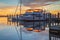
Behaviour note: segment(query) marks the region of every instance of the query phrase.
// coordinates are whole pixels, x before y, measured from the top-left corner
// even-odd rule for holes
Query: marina
[[[0,40],[60,40],[60,0],[0,0]]]
[[[48,40],[49,39],[49,40],[52,40],[52,37],[56,37],[56,38],[58,37],[58,38],[60,38],[59,34],[60,35],[60,17],[59,17],[59,13],[58,13],[58,17],[56,17],[55,15],[53,17],[52,14],[49,13],[49,14],[43,14],[43,13],[40,14],[39,10],[34,12],[38,12],[36,14],[35,13],[30,13],[30,11],[29,12],[27,11],[27,13],[23,14],[23,16],[22,15],[11,15],[9,16],[8,15],[6,17],[3,17],[6,20],[0,19],[1,22],[2,22],[2,24],[0,23],[2,27],[2,24],[6,26],[8,25],[8,28],[10,28],[10,27],[14,29],[14,31],[16,30],[16,32],[17,34],[14,35],[17,36],[16,38],[17,38],[17,39],[14,39],[14,38],[9,37],[12,39],[17,40],[17,39],[20,39],[20,40],[28,40],[30,38],[31,40],[33,40],[34,37],[34,40],[35,40],[35,38],[36,38],[36,40],[37,40],[37,38],[36,37],[38,37],[38,38],[42,36],[38,36],[38,33],[39,35],[42,35],[44,33],[44,35],[49,35],[47,37],[46,36],[43,37],[43,35],[42,38],[47,39]],[[28,33],[28,36],[26,36],[27,35],[26,32]],[[28,37],[28,39],[27,38],[25,38],[25,36]],[[36,35],[36,37],[33,36],[33,35]],[[9,34],[9,35],[12,35],[12,34]],[[33,14],[34,16],[32,16]],[[2,18],[1,16],[0,18]],[[37,17],[38,19],[36,19]],[[4,40],[3,38],[2,40]],[[46,34],[45,34],[46,31]],[[30,37],[33,37],[33,38]],[[43,40],[43,39],[40,39]],[[43,15],[45,15],[43,16]],[[25,19],[27,19],[25,20]],[[9,27],[9,26],[11,26]],[[32,35],[30,36],[30,35]],[[3,36],[3,37],[5,37]],[[38,39],[38,40],[40,40]],[[29,14],[30,13],[30,14]],[[27,16],[26,16],[27,15]],[[38,15],[39,15],[39,16]],[[4,26],[3,26],[4,27]],[[5,28],[4,29],[5,29]],[[9,29],[8,29],[9,30]],[[39,33],[40,33],[40,34]],[[29,37],[28,36],[29,36]],[[45,38],[46,37],[46,38]],[[0,39],[1,39],[1,38]]]

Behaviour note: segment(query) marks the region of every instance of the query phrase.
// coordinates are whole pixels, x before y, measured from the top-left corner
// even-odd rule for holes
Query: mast
[[[20,24],[20,40],[22,40],[22,29]],[[20,14],[21,16],[21,11],[22,7],[21,9],[22,5],[22,0],[19,0],[20,4]]]

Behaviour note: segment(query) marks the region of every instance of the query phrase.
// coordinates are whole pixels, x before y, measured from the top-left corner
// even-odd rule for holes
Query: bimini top
[[[26,10],[26,12],[43,12],[43,10],[41,9],[30,9]]]
[[[44,10],[40,9],[28,9],[25,13],[24,15],[26,16],[29,15],[34,15],[39,16],[43,16],[43,12],[42,11]]]
[[[25,11],[27,12],[33,12],[33,9],[29,9],[27,10]]]
[[[43,10],[41,9],[35,9],[32,11],[37,12],[43,12]]]

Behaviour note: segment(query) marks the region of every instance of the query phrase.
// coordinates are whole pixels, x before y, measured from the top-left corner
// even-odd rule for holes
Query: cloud
[[[4,3],[0,3],[0,8],[7,7],[10,5]]]
[[[18,3],[16,2],[15,4],[11,2],[9,3],[5,2],[7,3],[3,2],[0,2],[0,8],[10,7],[13,6],[17,6]]]
[[[52,4],[47,6],[42,6],[48,10],[60,10],[60,5],[56,5]]]
[[[40,5],[41,6],[54,3],[55,2],[60,0],[22,0],[22,4],[26,6],[32,7],[32,5],[35,6],[39,6]]]
[[[22,5],[27,6],[32,8],[37,7],[49,5],[57,1],[60,1],[58,0],[22,0]],[[4,0],[2,4],[0,1],[0,8],[12,6],[16,6],[18,1],[20,0],[6,0],[5,2]]]
[[[7,15],[16,14],[20,14],[20,7],[18,7],[16,12],[15,14],[16,6],[12,6],[14,7],[9,7],[1,8],[0,11],[0,15]],[[24,13],[27,9],[31,9],[29,7],[23,6],[22,5],[21,14],[25,14]]]

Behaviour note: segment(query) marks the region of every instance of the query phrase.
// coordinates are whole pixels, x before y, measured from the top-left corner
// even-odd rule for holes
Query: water
[[[25,27],[27,22],[24,22],[25,23],[25,25],[20,25],[20,26],[17,26],[16,23],[8,22],[6,17],[2,17],[0,18],[0,40],[21,40],[21,33],[22,33],[22,40],[49,40],[49,31],[48,30],[45,30],[40,32],[28,31],[26,30],[26,27]],[[31,25],[31,23],[28,24]],[[21,22],[19,24],[21,24]],[[46,28],[46,29],[48,29]],[[20,32],[22,32],[20,33]],[[28,26],[28,25],[27,26]],[[16,30],[17,29],[17,30]]]

